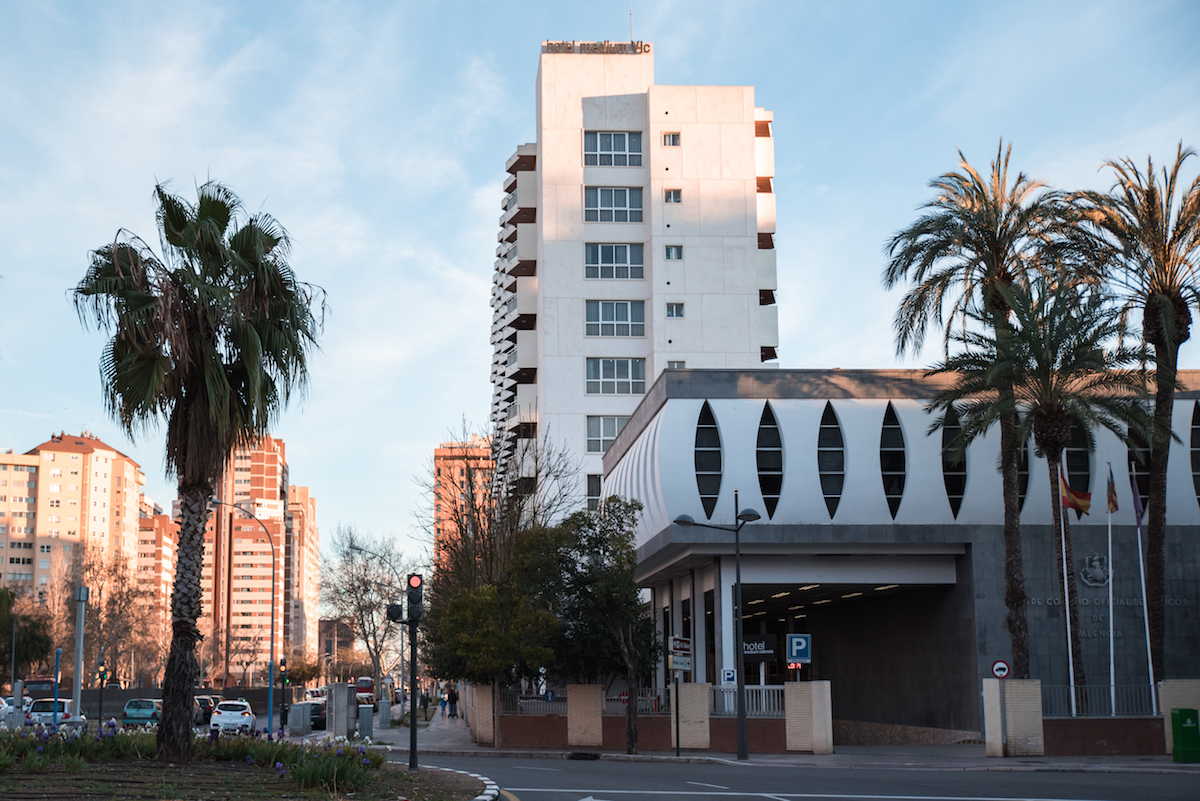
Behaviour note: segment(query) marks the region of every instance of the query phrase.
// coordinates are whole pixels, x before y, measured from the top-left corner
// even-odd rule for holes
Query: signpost
[[[810,634],[787,634],[786,649],[788,668],[798,670],[805,664],[811,663],[812,638]]]
[[[1002,679],[1006,678],[1010,670],[1009,665],[1003,660],[997,660],[992,664],[991,669],[993,676],[998,679]]]
[[[680,756],[680,718],[679,701],[680,675],[682,671],[690,671],[692,667],[691,652],[692,642],[690,638],[672,636],[669,641],[669,647],[671,652],[669,661],[670,667],[674,672],[674,680],[675,690],[672,702],[674,709],[675,723],[676,757]]]
[[[736,669],[722,669],[721,674],[721,681],[722,685],[736,685]]]

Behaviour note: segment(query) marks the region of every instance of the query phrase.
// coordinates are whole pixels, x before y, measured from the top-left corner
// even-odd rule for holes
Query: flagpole
[[[1068,659],[1070,690],[1071,710],[1072,717],[1077,715],[1075,692],[1075,675],[1073,661],[1073,652],[1071,635],[1070,612],[1070,598],[1067,567],[1067,559],[1065,537],[1065,520],[1066,512],[1062,503],[1064,480],[1060,464],[1058,490],[1058,506],[1060,513],[1060,544],[1062,555],[1062,572],[1064,607],[1064,616],[1066,628],[1066,644]]]
[[[1115,497],[1115,486],[1112,473],[1111,462],[1109,462],[1109,480],[1106,500],[1108,531],[1108,552],[1107,556],[1108,588],[1109,653],[1110,659],[1110,708],[1112,716],[1116,716],[1115,667],[1114,633],[1113,610],[1113,582],[1112,531],[1112,514]]]
[[[1143,618],[1145,632],[1149,687],[1150,691],[1152,710],[1152,715],[1158,716],[1157,701],[1155,695],[1154,678],[1151,645],[1146,602],[1146,586],[1144,562],[1141,537],[1141,524],[1144,511],[1136,481],[1136,471],[1132,461],[1130,467],[1131,488],[1133,492],[1140,582]]]
[[[1137,537],[1137,546],[1139,561],[1139,569],[1141,585],[1141,598],[1147,650],[1147,660],[1149,676],[1148,680],[1150,689],[1153,716],[1158,714],[1154,688],[1154,684],[1152,654],[1150,646],[1150,634],[1146,606],[1146,587],[1141,536],[1140,532],[1141,528],[1140,521],[1136,527]]]

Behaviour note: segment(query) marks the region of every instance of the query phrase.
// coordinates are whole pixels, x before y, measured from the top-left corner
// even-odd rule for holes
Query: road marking
[[[510,766],[515,770],[530,770],[534,771],[557,772],[562,772],[562,769],[542,767],[526,766]]]
[[[499,790],[500,794],[510,801],[520,801],[517,797],[505,790]]]
[[[725,786],[701,782],[691,781],[687,781],[684,783],[700,786],[726,790],[731,789],[727,786]]]
[[[856,793],[796,793],[765,791],[752,792],[734,791],[666,791],[614,789],[594,790],[575,788],[531,788],[511,788],[517,792],[537,794],[566,794],[589,793],[581,801],[589,799],[600,800],[590,794],[672,797],[670,796],[729,798],[790,799],[815,799],[819,801],[1103,801],[1103,799],[1073,799],[1025,796],[972,796],[950,795],[901,795]]]

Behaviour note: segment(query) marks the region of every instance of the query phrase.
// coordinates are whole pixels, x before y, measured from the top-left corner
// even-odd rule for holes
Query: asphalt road
[[[656,801],[715,801],[755,799],[821,801],[1016,801],[1197,801],[1200,797],[1200,777],[1196,774],[926,770],[826,769],[747,765],[652,762],[528,760],[493,758],[457,758],[429,756],[421,763],[486,775],[499,785],[504,801],[630,801],[641,798]]]

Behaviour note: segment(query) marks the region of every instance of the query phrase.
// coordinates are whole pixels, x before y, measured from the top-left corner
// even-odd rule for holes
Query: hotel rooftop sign
[[[566,41],[543,41],[543,53],[560,54],[645,54],[651,52],[651,43],[642,41],[616,42],[606,40],[599,42],[588,42],[570,40]]]

